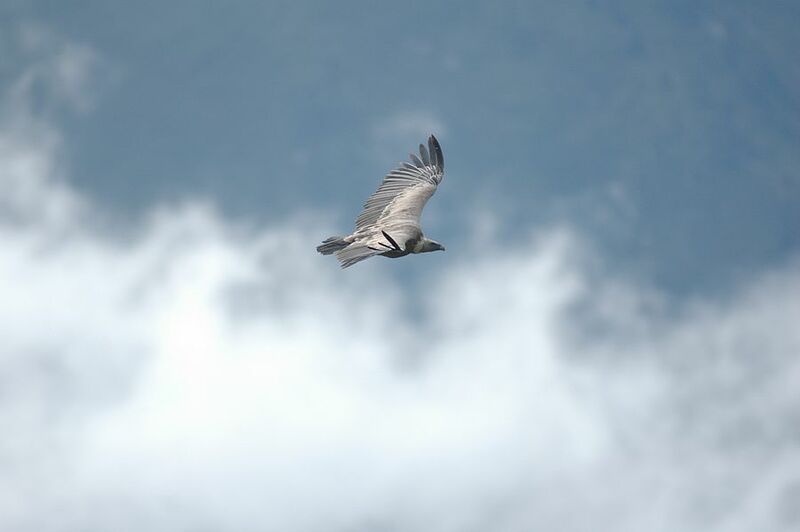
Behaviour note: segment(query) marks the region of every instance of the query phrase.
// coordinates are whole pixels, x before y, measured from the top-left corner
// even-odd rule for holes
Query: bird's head
[[[441,244],[433,240],[425,238],[423,241],[423,245],[421,251],[422,252],[426,252],[437,251],[439,250],[444,251],[445,247]]]

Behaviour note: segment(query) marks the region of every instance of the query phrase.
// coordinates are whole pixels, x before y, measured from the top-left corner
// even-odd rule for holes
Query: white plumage
[[[436,138],[432,134],[428,140],[428,149],[421,143],[419,147],[420,157],[410,153],[410,163],[403,163],[387,175],[378,189],[369,197],[356,221],[356,228],[352,234],[342,237],[329,237],[316,250],[325,255],[335,253],[343,269],[375,255],[380,255],[395,258],[414,253],[444,250],[442,245],[425,237],[420,226],[421,213],[428,200],[435,192],[443,178],[444,162],[441,148]]]

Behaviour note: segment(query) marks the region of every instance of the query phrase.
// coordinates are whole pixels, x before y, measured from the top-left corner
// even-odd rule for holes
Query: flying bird
[[[355,231],[350,235],[329,237],[315,249],[323,255],[335,254],[343,269],[377,254],[391,258],[445,249],[443,245],[425,237],[420,226],[420,216],[427,201],[435,192],[443,178],[444,168],[443,154],[439,142],[432,134],[428,140],[428,148],[419,144],[419,156],[410,153],[410,163],[403,163],[385,176],[377,191],[370,196],[356,222]]]

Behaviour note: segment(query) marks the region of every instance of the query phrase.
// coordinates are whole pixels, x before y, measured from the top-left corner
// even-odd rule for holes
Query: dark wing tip
[[[444,172],[444,164],[443,153],[440,145],[438,141],[435,136],[431,134],[428,140],[429,151],[432,162],[438,167],[441,172]]]
[[[427,166],[431,164],[431,160],[429,156],[428,150],[426,148],[423,144],[419,144],[419,151],[421,159],[425,166]]]

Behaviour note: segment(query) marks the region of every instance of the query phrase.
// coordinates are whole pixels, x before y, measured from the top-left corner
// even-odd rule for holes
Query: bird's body
[[[420,226],[420,216],[426,203],[436,190],[443,177],[444,165],[442,150],[436,138],[432,134],[428,140],[428,150],[423,144],[419,145],[420,157],[410,154],[411,163],[404,163],[386,176],[378,189],[367,201],[356,222],[356,229],[352,234],[342,237],[329,237],[316,250],[325,255],[335,253],[343,269],[375,255],[396,258],[411,254],[440,250],[445,250],[442,245],[425,237]]]

